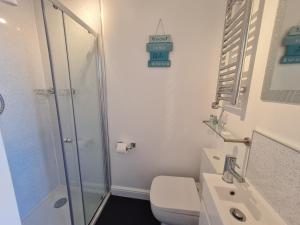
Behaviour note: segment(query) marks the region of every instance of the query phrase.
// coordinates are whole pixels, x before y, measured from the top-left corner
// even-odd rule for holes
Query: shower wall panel
[[[51,114],[50,114],[54,98],[50,95],[41,95],[37,94],[36,89],[47,89],[49,85],[45,77],[38,35],[33,0],[24,0],[19,2],[19,4],[16,8],[0,2],[0,16],[2,19],[0,25],[0,50],[1,48],[0,61],[1,74],[0,77],[0,90],[6,102],[6,108],[4,112],[0,117],[0,128],[2,133],[13,180],[16,196],[21,217],[24,218],[30,214],[33,209],[37,207],[42,200],[61,182],[59,176],[57,154],[53,140],[57,135],[51,128],[53,119]]]

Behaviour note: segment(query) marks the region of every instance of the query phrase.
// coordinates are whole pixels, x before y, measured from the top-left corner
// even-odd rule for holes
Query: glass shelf
[[[203,121],[204,125],[205,124],[211,129],[225,141],[223,142],[239,143],[243,143],[248,146],[252,145],[251,144],[251,140],[249,137],[243,138],[245,139],[239,138],[238,138],[235,136],[229,131],[223,128],[221,128],[217,123],[216,125],[209,121]]]

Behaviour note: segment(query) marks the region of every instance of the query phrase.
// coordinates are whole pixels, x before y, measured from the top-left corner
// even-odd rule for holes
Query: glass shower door
[[[62,138],[64,149],[65,162],[67,170],[70,203],[73,214],[74,225],[80,225],[89,224],[102,202],[108,191],[105,162],[106,162],[101,123],[100,81],[98,75],[98,57],[97,38],[61,10],[53,5],[50,1],[44,1],[44,9],[46,20],[48,38],[51,54],[53,78],[55,86],[56,99],[61,129]]]
[[[68,58],[70,75],[71,87],[73,91],[73,102],[74,114],[78,146],[78,152],[82,184],[83,203],[84,207],[86,223],[89,223],[99,207],[106,194],[107,190],[105,167],[105,163],[103,137],[103,132],[101,128],[100,97],[99,89],[100,81],[98,76],[97,59],[98,61],[97,53],[98,51],[97,38],[64,13],[64,19]]]
[[[73,221],[74,225],[85,225],[83,201],[82,198],[82,186],[79,161],[78,157],[76,137],[72,99],[72,94],[70,84],[68,62],[68,58],[66,48],[65,34],[64,27],[63,15],[62,11],[52,6],[54,5],[49,1],[44,1],[44,11],[46,19],[48,41],[51,54],[51,60],[53,80],[55,85],[56,99],[59,118],[60,129],[62,138],[64,158],[64,163],[66,168],[68,185],[69,193],[69,199],[71,211],[73,215]]]

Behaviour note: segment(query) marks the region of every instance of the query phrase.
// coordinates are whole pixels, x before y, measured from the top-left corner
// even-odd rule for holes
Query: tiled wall
[[[247,177],[250,181],[264,197],[269,203],[279,214],[285,221],[288,225],[299,225],[300,217],[300,152],[282,144],[257,132],[254,132],[253,137],[253,144],[251,149],[247,173]]]

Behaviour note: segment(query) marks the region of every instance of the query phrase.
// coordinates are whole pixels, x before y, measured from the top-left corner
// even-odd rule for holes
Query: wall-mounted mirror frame
[[[273,85],[274,74],[276,74],[276,69],[278,69],[279,60],[279,52],[282,53],[283,43],[283,39],[288,33],[287,27],[285,27],[288,16],[292,16],[292,13],[288,12],[292,7],[288,4],[295,4],[299,5],[299,1],[287,0],[279,0],[279,3],[277,11],[275,24],[272,39],[271,47],[268,60],[264,82],[263,87],[262,93],[261,97],[263,101],[276,102],[290,104],[300,104],[300,83],[299,84],[299,89],[294,87],[290,89],[285,87],[281,89],[282,88],[275,88],[273,87],[279,85]],[[295,71],[295,66],[297,66],[297,71],[299,71],[298,77],[297,81],[300,77],[300,64],[290,64],[285,66],[289,66],[293,67],[293,71]],[[300,15],[296,25],[300,26]]]

